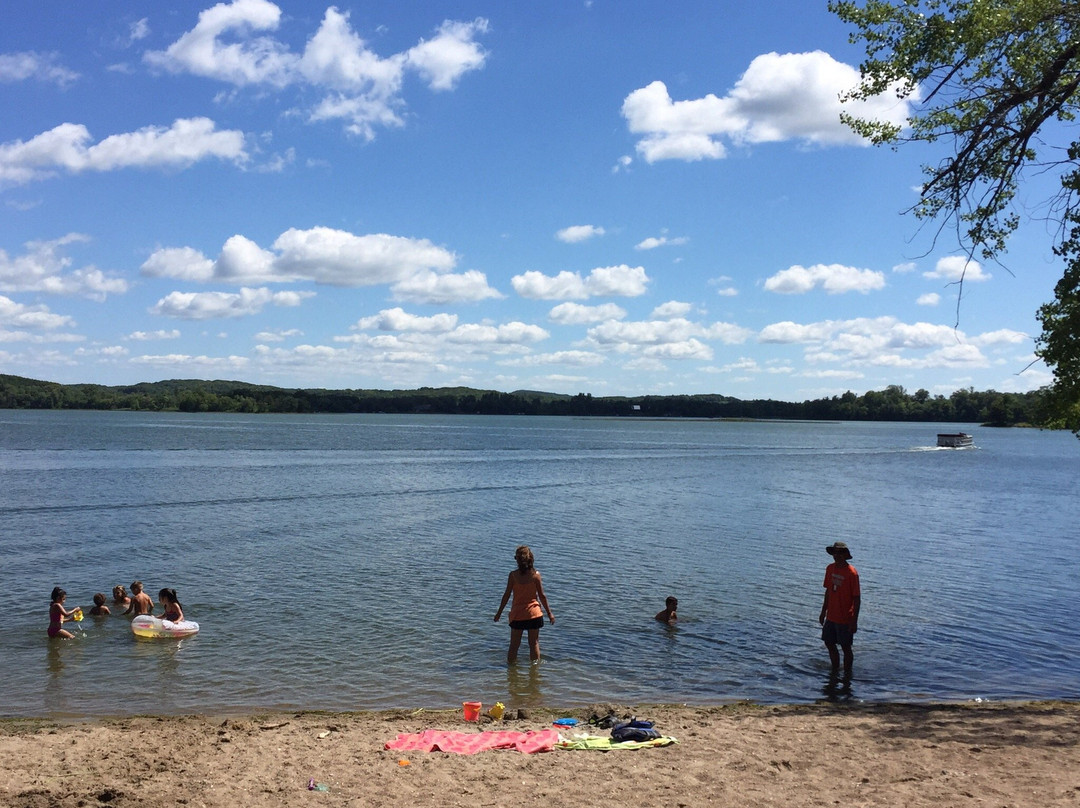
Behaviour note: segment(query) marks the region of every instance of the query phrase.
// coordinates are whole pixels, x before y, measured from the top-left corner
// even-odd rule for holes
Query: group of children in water
[[[515,551],[516,569],[510,572],[502,599],[494,620],[499,621],[507,604],[512,603],[509,617],[511,636],[507,657],[509,663],[515,663],[523,635],[527,633],[530,659],[533,663],[540,659],[539,632],[544,623],[543,615],[546,610],[550,624],[554,624],[555,620],[543,589],[541,575],[535,568],[533,553],[527,545],[521,545]],[[123,615],[144,615],[153,613],[154,603],[144,591],[142,581],[133,581],[130,597],[122,585],[113,587],[113,605],[126,607]],[[66,593],[60,586],[53,589],[48,637],[70,638],[75,636],[62,627],[64,622],[74,618],[78,609],[68,610],[64,607]],[[182,621],[184,617],[175,589],[164,588],[159,591],[159,600],[164,610],[161,619],[176,622]],[[655,615],[658,621],[673,625],[677,620],[677,598],[668,597],[663,611]],[[94,604],[89,613],[95,616],[112,614],[103,592],[93,596]]]
[[[130,596],[123,585],[113,586],[113,604],[115,608],[125,607],[124,615],[153,615],[154,603],[150,596],[145,592],[141,581],[133,581]],[[66,620],[77,620],[81,615],[81,608],[77,607],[71,610],[65,609],[66,591],[57,585],[51,592],[50,621],[47,633],[50,638],[59,637],[65,639],[74,637],[72,633],[62,627]],[[159,601],[164,609],[160,619],[175,622],[184,621],[183,611],[175,589],[164,588],[159,591]],[[93,596],[94,605],[89,611],[90,616],[102,616],[109,615],[113,612],[106,603],[106,596],[99,592]]]

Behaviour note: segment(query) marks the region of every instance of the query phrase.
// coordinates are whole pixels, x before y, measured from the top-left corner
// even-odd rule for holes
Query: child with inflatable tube
[[[172,588],[164,588],[159,591],[159,601],[163,607],[164,611],[160,619],[177,623],[182,622],[184,617],[181,605],[178,600],[176,590]]]
[[[164,588],[159,591],[159,600],[163,608],[163,613],[159,616],[149,614],[136,616],[132,621],[131,628],[136,636],[147,638],[181,639],[198,633],[200,628],[199,623],[186,619],[175,588]]]

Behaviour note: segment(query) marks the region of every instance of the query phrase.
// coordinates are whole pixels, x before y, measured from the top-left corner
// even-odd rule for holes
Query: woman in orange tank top
[[[555,620],[544,593],[540,574],[534,567],[534,556],[529,547],[523,545],[518,547],[515,553],[517,569],[510,572],[506,588],[494,620],[498,622],[508,602],[513,598],[509,619],[511,636],[507,659],[510,664],[515,664],[523,632],[528,632],[530,659],[534,663],[540,660],[539,632],[543,624],[543,611],[547,612],[550,623],[554,626]]]

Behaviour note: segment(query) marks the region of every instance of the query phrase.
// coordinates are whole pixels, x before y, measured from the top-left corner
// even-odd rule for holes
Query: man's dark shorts
[[[841,624],[826,620],[822,628],[822,640],[827,645],[839,645],[844,648],[851,647],[853,640],[853,635],[849,624]]]

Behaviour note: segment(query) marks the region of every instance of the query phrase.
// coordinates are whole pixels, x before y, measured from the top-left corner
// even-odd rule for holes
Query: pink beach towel
[[[454,731],[428,730],[418,733],[402,733],[384,745],[386,750],[431,752],[436,751],[460,754],[472,754],[495,749],[514,749],[527,754],[551,751],[559,740],[558,733],[553,728],[539,731],[495,731],[472,733]]]

